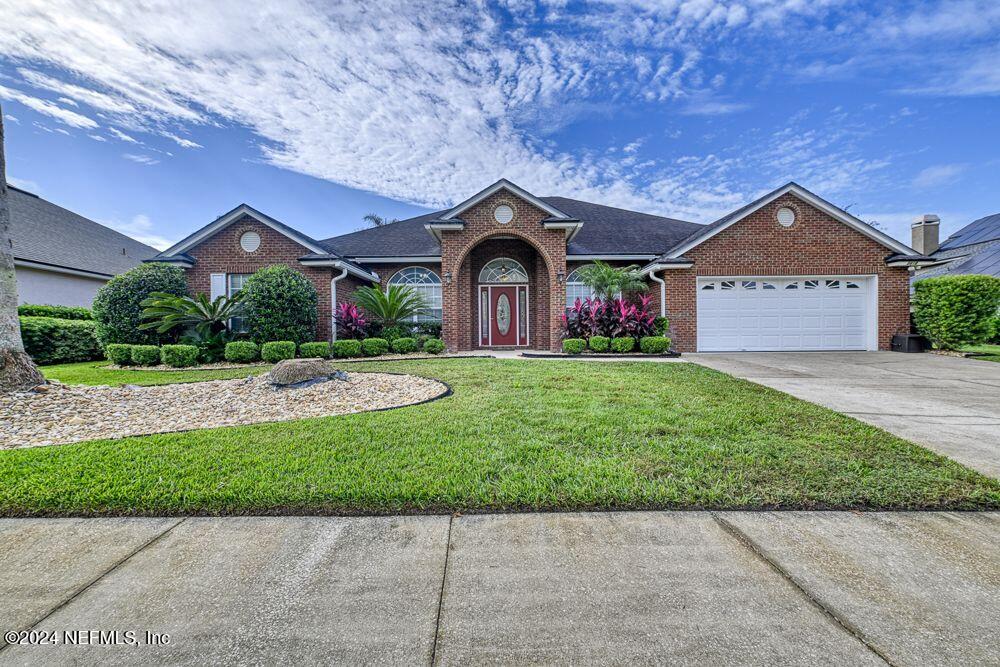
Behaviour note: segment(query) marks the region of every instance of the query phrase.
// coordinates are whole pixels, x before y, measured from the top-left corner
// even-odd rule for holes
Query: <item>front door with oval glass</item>
[[[523,346],[528,344],[528,319],[527,286],[523,285],[500,286],[496,285],[482,285],[480,289],[480,344],[486,346]]]

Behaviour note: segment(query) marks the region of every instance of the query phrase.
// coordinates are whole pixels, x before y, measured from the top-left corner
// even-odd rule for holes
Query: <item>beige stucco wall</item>
[[[98,289],[105,284],[105,280],[91,278],[21,266],[15,266],[18,292],[18,303],[90,307]]]

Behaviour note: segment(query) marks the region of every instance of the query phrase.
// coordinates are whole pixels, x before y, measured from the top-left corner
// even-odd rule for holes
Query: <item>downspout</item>
[[[665,298],[665,282],[663,278],[657,277],[655,271],[661,268],[658,264],[655,268],[649,272],[649,277],[660,285],[660,317],[666,317]]]
[[[337,306],[337,288],[336,283],[348,275],[348,270],[346,267],[342,269],[341,275],[331,278],[331,342],[335,342],[337,338],[336,310]]]

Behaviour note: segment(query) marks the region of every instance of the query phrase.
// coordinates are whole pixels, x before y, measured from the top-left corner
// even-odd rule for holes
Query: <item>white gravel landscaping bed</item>
[[[447,392],[447,386],[435,380],[408,375],[349,372],[347,381],[332,380],[298,388],[273,389],[264,376],[244,379],[210,381],[142,387],[131,385],[117,387],[51,384],[46,392],[0,395],[0,450],[139,435],[347,414],[403,406],[435,398]]]

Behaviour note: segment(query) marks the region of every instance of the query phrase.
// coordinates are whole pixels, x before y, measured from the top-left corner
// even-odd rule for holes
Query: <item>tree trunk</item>
[[[21,337],[17,307],[18,303],[13,253],[9,230],[10,224],[10,216],[5,168],[3,114],[0,107],[0,392],[25,390],[45,383],[45,379],[25,351]]]

